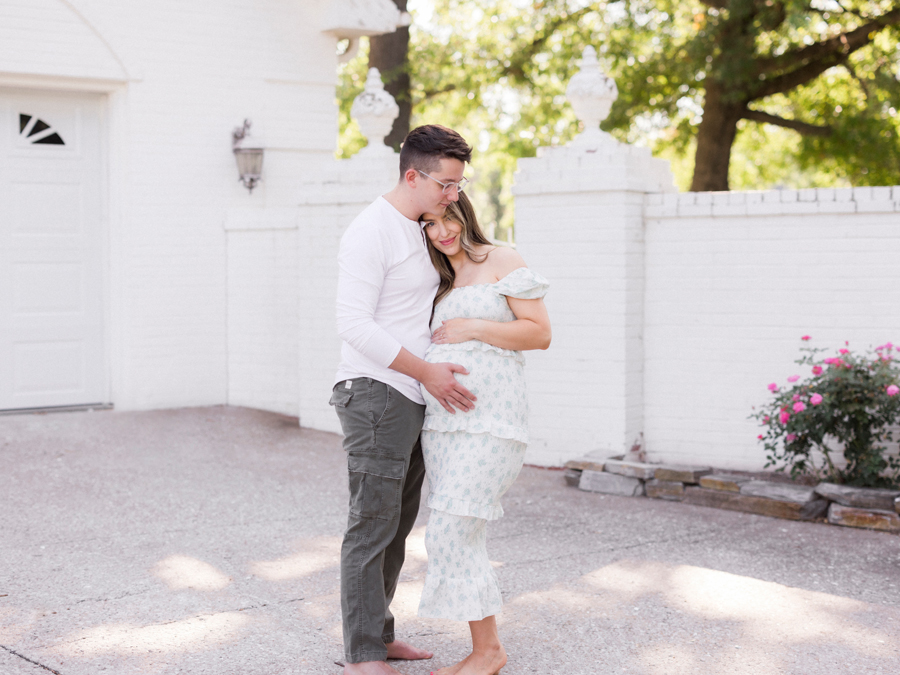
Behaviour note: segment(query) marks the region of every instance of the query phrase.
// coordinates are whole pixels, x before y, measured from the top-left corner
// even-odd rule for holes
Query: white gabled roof
[[[322,30],[335,35],[340,38],[355,38],[366,36],[392,33],[403,23],[400,11],[391,0],[332,0],[325,14],[325,19]]]

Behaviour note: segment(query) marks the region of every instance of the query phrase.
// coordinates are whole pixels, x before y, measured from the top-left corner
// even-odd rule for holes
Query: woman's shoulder
[[[498,246],[491,252],[487,259],[491,264],[491,271],[498,280],[502,279],[515,270],[519,268],[526,267],[526,263],[520,254],[512,248],[507,246]]]

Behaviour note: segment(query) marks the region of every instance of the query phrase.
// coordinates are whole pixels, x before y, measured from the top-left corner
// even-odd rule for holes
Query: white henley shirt
[[[413,378],[389,368],[402,347],[422,359],[431,342],[429,325],[433,302],[439,283],[439,276],[431,261],[419,222],[407,219],[384,198],[380,197],[356,217],[342,237],[338,259],[339,275],[336,312],[338,333],[343,341],[336,382],[359,377],[370,377],[393,387],[415,403],[424,404],[418,382]]]

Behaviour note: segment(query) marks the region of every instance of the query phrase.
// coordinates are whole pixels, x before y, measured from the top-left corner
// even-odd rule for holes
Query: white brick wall
[[[643,426],[643,346],[641,338],[644,300],[643,214],[644,192],[670,187],[671,178],[665,165],[652,158],[647,150],[617,144],[611,140],[598,150],[579,147],[544,149],[535,159],[520,160],[515,182],[517,247],[530,267],[548,277],[552,284],[546,302],[553,326],[553,342],[548,352],[528,352],[526,372],[529,386],[531,439],[526,462],[556,465],[588,451],[599,450],[610,455],[626,451],[639,439]]]
[[[765,464],[754,421],[746,419],[752,406],[769,400],[766,385],[795,373],[806,375],[793,361],[800,356],[801,335],[812,335],[811,345],[837,350],[848,339],[852,348],[862,349],[900,338],[900,271],[896,264],[900,250],[900,188],[873,188],[669,195],[648,205],[646,226],[645,421],[646,446],[655,459],[704,462],[719,466],[754,469]]]
[[[627,450],[641,431],[651,460],[707,463],[721,467],[760,469],[765,461],[750,414],[753,406],[767,401],[766,385],[796,373],[802,334],[814,336],[812,344],[837,350],[846,339],[858,350],[890,340],[900,344],[900,267],[900,187],[679,194],[667,191],[666,173],[644,150],[607,144],[592,154],[576,143],[567,148],[542,149],[537,158],[520,160],[515,189],[518,248],[530,266],[548,276],[552,285],[547,301],[555,336],[549,351],[528,354],[532,441],[527,461],[553,465],[594,450],[613,455]]]

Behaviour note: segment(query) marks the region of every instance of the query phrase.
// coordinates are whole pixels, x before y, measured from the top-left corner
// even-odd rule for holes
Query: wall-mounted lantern
[[[245,119],[242,127],[235,128],[232,134],[232,143],[239,173],[239,179],[251,193],[253,189],[261,179],[264,150],[263,146],[256,140],[250,137],[249,131],[251,124],[250,119]]]

